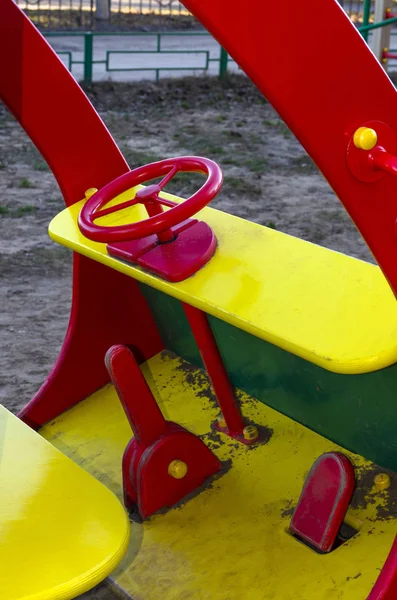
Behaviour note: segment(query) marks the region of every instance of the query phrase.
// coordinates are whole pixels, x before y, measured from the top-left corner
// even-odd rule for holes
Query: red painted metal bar
[[[106,354],[105,363],[112,381],[115,387],[134,434],[136,440],[144,449],[157,441],[168,429],[167,424],[140,369],[138,364],[130,350],[122,345],[114,345]]]
[[[396,537],[388,557],[376,582],[376,583],[368,597],[367,600],[395,600],[397,597],[397,537]]]
[[[0,97],[13,113],[44,157],[54,174],[68,205],[84,198],[85,190],[93,187],[100,188],[120,175],[128,171],[129,167],[106,127],[79,86],[44,38],[12,0],[0,0]]]
[[[43,385],[34,397],[18,415],[26,423],[36,429],[43,425],[109,382],[109,376],[104,363],[105,354],[111,346],[118,343],[129,345],[134,351],[136,358],[139,362],[147,360],[164,348],[163,344],[147,304],[136,281],[86,257],[74,254],[72,309],[68,328],[63,346],[53,369]]]
[[[375,166],[384,171],[389,173],[395,177],[397,177],[397,157],[384,150],[383,148],[376,147],[369,155],[369,159]]]
[[[387,75],[336,0],[322,0],[318,11],[318,0],[271,2],[252,0],[248,11],[241,11],[239,0],[182,0],[186,6],[239,64],[272,104],[312,157],[356,224],[384,272],[393,290],[397,294],[397,239],[393,228],[397,217],[397,180],[387,175],[375,182],[364,183],[356,178],[348,168],[346,159],[347,147],[355,131],[367,122],[377,120],[384,122],[397,134],[397,92]],[[283,21],[282,44],[279,28],[266,25],[277,22]],[[335,31],[341,43],[335,44]]]
[[[184,310],[210,379],[221,410],[230,434],[242,435],[245,425],[228,376],[212,331],[209,324],[205,313],[183,302]]]
[[[100,188],[130,169],[104,124],[81,89],[40,33],[12,0],[0,0],[0,97],[15,116],[40,151],[55,175],[67,206],[84,198],[86,189],[94,187]],[[80,255],[75,255],[73,269],[73,290],[72,309],[68,329],[63,346],[52,372],[35,396],[19,415],[30,426],[37,428],[69,408],[108,382],[109,378],[103,361],[105,353],[112,344],[119,343],[132,344],[138,360],[146,360],[161,350],[163,345],[147,305],[136,282],[125,276]]]
[[[382,58],[387,59],[397,59],[397,53],[390,52],[386,51],[384,51],[382,55]]]
[[[144,203],[149,217],[153,217],[158,215],[164,212],[162,206],[157,198],[154,198],[152,201],[149,197]],[[175,239],[175,235],[170,228],[169,228],[161,232],[157,233],[157,237],[159,242],[164,243],[169,242]]]

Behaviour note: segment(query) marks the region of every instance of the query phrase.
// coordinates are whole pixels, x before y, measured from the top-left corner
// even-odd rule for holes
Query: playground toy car
[[[397,401],[397,258],[397,91],[335,0],[322,0],[320,20],[317,2],[284,1],[286,46],[274,48],[277,32],[263,27],[279,17],[279,3],[256,0],[242,13],[234,0],[185,0],[185,4],[243,68],[294,131],[348,210],[379,263],[378,267],[206,207],[220,190],[223,179],[220,167],[208,158],[188,156],[168,159],[131,171],[93,107],[47,43],[12,0],[1,0],[0,11],[0,77],[0,95],[44,156],[60,185],[67,206],[49,225],[50,238],[74,251],[73,300],[69,327],[57,363],[36,395],[16,418],[0,406],[0,596],[2,600],[63,600],[76,597],[106,577],[129,598],[151,600],[315,599],[390,600],[397,599]],[[207,180],[199,190],[186,201],[166,193],[166,184],[180,171],[205,173]],[[21,547],[27,559],[21,567]]]

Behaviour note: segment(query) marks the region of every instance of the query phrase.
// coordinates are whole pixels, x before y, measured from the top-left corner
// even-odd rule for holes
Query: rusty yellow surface
[[[210,208],[205,209],[197,216],[212,226],[218,241],[216,253],[206,266],[188,280],[175,284],[169,283],[138,268],[108,255],[105,244],[92,242],[83,236],[78,229],[77,218],[84,201],[66,209],[54,218],[48,229],[53,240],[159,290],[205,311],[231,324],[328,370],[341,373],[362,373],[380,369],[397,362],[397,303],[379,268],[364,262]],[[97,220],[99,225],[119,225],[144,219],[147,211],[141,206],[135,206]],[[133,197],[135,188],[124,193],[109,204],[114,204]],[[166,198],[178,200],[175,196],[163,194]]]
[[[178,422],[201,437],[224,463],[224,475],[213,480],[197,495],[178,507],[152,517],[143,524],[131,522],[131,540],[128,552],[111,579],[134,600],[242,600],[364,600],[375,582],[391,547],[397,528],[396,512],[392,492],[397,483],[394,479],[389,490],[378,491],[372,484],[377,471],[372,464],[360,457],[346,452],[355,465],[359,481],[357,495],[347,521],[359,530],[357,534],[329,555],[319,555],[290,536],[287,532],[291,512],[299,497],[305,477],[317,457],[327,451],[343,449],[239,391],[244,417],[266,428],[270,436],[269,442],[249,448],[210,428],[219,413],[211,398],[208,379],[201,370],[195,369],[174,355],[164,352],[145,363],[142,370],[166,418]],[[108,385],[42,429],[41,434],[104,483],[121,498],[121,457],[132,433],[113,387]]]
[[[117,498],[110,491],[0,405],[0,600],[69,600],[88,590],[104,579],[116,566],[127,550],[130,528],[126,513]]]

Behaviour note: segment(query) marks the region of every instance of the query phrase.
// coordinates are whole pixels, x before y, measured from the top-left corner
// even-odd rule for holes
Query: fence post
[[[376,57],[383,65],[387,70],[387,62],[382,62],[384,49],[390,47],[391,25],[386,27],[383,27],[373,30],[373,35],[371,47]],[[392,0],[375,0],[374,22],[376,23],[385,19],[388,11],[390,11],[392,7]]]
[[[90,31],[84,34],[84,83],[92,83],[92,76],[93,54],[93,35]]]
[[[226,50],[222,47],[221,46],[220,55],[220,60],[219,77],[222,78],[227,74],[228,66],[228,54]]]
[[[363,7],[363,26],[365,26],[369,24],[370,15],[371,7],[371,0],[364,0]],[[364,31],[362,35],[366,42],[367,40],[368,42],[368,31]]]
[[[95,5],[96,3],[96,8],[95,17],[97,20],[104,21],[109,21],[110,17],[110,4],[109,0],[96,0]]]

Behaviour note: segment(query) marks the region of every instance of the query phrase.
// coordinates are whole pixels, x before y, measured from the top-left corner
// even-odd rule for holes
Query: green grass
[[[125,146],[121,148],[121,149],[124,156],[131,168],[135,168],[143,165],[148,164],[162,160],[164,157],[158,155],[154,153],[143,150],[138,150],[128,147],[130,146]]]
[[[31,188],[35,187],[34,184],[27,178],[25,177],[19,180],[18,187],[21,188]]]
[[[14,218],[19,218],[23,216],[35,213],[38,208],[32,205],[23,205],[10,210],[9,206],[0,206],[0,215],[7,216]]]
[[[277,229],[277,226],[275,222],[270,220],[265,223],[266,228],[267,227],[275,230]]]
[[[37,171],[49,171],[49,169],[48,164],[41,160],[38,160],[33,162],[33,168]],[[29,186],[27,187],[31,187],[33,186]]]
[[[237,194],[242,195],[260,196],[262,192],[261,186],[254,182],[249,180],[244,179],[243,177],[239,178],[240,177],[226,176],[225,181],[223,189],[226,194],[233,195]]]
[[[34,213],[35,213],[37,209],[38,208],[32,205],[25,205],[19,207],[12,211],[11,216],[15,218],[17,218]]]
[[[268,165],[268,161],[264,158],[258,157],[257,157],[250,159],[246,160],[243,164],[253,173],[258,174],[263,174],[267,171]]]

